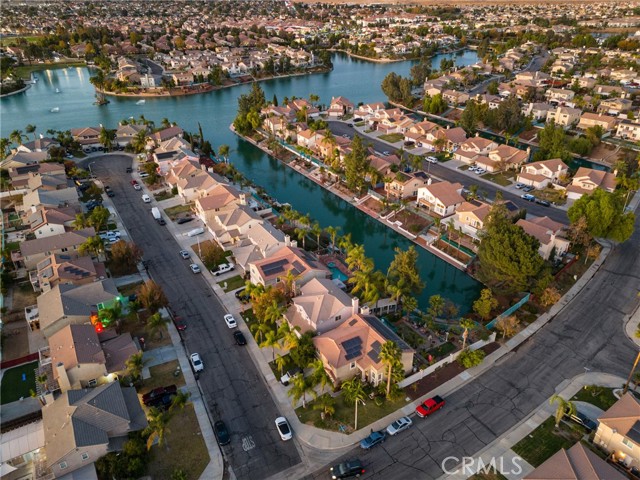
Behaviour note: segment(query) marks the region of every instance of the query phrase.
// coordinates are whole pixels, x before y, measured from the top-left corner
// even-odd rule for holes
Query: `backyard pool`
[[[337,279],[344,283],[346,283],[349,277],[345,274],[338,268],[334,262],[331,262],[327,264],[327,266],[332,273],[332,275],[333,279]]]

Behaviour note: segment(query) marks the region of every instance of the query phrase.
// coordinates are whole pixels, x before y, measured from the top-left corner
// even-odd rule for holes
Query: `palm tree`
[[[42,373],[36,377],[36,382],[40,385],[41,389],[41,393],[46,393],[48,389],[47,388],[48,375],[46,373]]]
[[[290,350],[297,348],[300,342],[300,339],[298,335],[299,329],[297,326],[293,329],[290,328],[286,322],[281,328],[281,335],[283,348]]]
[[[88,227],[88,220],[84,214],[82,213],[77,213],[73,225],[75,230],[80,230]]]
[[[131,145],[135,153],[142,153],[145,149],[147,141],[147,134],[146,130],[141,130],[134,136],[131,142]]]
[[[306,250],[305,243],[305,239],[307,235],[308,231],[306,229],[302,228],[295,228],[294,232],[298,238],[302,243],[302,248]]]
[[[257,334],[259,338],[259,342],[262,342],[264,334],[268,333],[268,332],[272,331],[272,327],[269,324],[265,323],[255,323],[251,325],[250,326],[250,330],[254,336]]]
[[[358,403],[363,402],[366,396],[363,385],[359,376],[356,376],[350,380],[343,382],[341,388],[346,401],[355,403],[355,413],[354,430],[357,430],[358,410]]]
[[[224,159],[224,163],[228,163],[228,157],[230,149],[229,146],[225,144],[221,144],[218,149],[218,154]]]
[[[188,405],[192,403],[189,400],[191,393],[187,391],[187,392],[179,390],[173,398],[169,410],[174,411],[179,409],[181,410]]]
[[[106,129],[105,127],[102,127],[100,131],[99,137],[99,141],[107,151],[111,149],[113,145],[113,141],[115,137],[115,131]]]
[[[122,306],[119,300],[116,300],[110,308],[104,308],[99,310],[99,315],[101,319],[108,325],[119,320],[122,315]]]
[[[381,361],[388,366],[386,394],[387,400],[390,396],[392,376],[392,372],[394,367],[401,363],[401,357],[402,353],[397,344],[393,341],[386,341],[381,348],[379,355]]]
[[[21,130],[15,130],[11,132],[9,136],[9,140],[11,140],[11,142],[15,144],[22,145],[23,141],[23,137],[24,137]]]
[[[296,295],[296,282],[299,277],[293,273],[293,270],[289,270],[284,278],[281,278],[281,283],[282,281],[284,288],[284,295],[288,300],[292,298]]]
[[[319,410],[321,413],[321,419],[324,420],[328,416],[332,416],[335,412],[335,399],[328,394],[318,396],[313,407],[314,410]]]
[[[271,330],[265,334],[264,340],[259,344],[259,348],[272,347],[272,361],[276,360],[275,359],[275,346],[280,347],[280,340],[277,335],[277,331]]]
[[[310,230],[310,233],[315,236],[316,240],[317,248],[318,253],[320,250],[320,237],[322,233],[322,229],[319,224],[318,222],[314,222]]]
[[[287,365],[288,361],[286,357],[282,355],[278,355],[277,357],[276,355],[275,361],[276,365],[280,372],[281,377],[284,373],[284,367]]]
[[[570,415],[575,414],[576,410],[575,406],[572,401],[568,401],[556,394],[554,394],[550,399],[550,404],[557,403],[557,408],[555,414],[555,424],[556,428],[558,427],[560,422],[565,415]]]
[[[292,387],[287,393],[288,396],[292,397],[292,402],[294,406],[301,398],[303,408],[306,408],[306,395],[310,393],[315,396],[318,396],[313,389],[313,387],[308,381],[302,374],[298,374],[293,378]]]
[[[137,380],[141,377],[142,371],[146,362],[143,359],[143,355],[142,351],[137,353],[133,354],[125,361],[125,365],[128,373],[134,380]]]
[[[8,154],[8,151],[10,144],[9,138],[3,137],[1,138],[0,139],[0,161],[4,160]]]
[[[25,128],[25,132],[28,134],[33,134],[33,137],[35,141],[36,137],[35,133],[37,128],[36,125],[30,124],[28,124]]]
[[[332,253],[335,249],[336,245],[336,238],[340,227],[339,227],[330,226],[325,229],[325,232],[330,236],[331,242],[331,249]]]
[[[164,318],[158,311],[148,318],[146,324],[146,328],[150,333],[152,337],[157,333],[161,334],[160,335],[160,339],[164,338],[163,337],[162,328],[169,320],[168,318]]]
[[[84,243],[80,245],[78,251],[83,255],[89,253],[94,256],[98,256],[100,252],[104,251],[104,247],[102,239],[98,236],[94,236],[92,237],[88,237]]]
[[[264,315],[264,322],[271,324],[275,324],[281,319],[283,315],[285,310],[284,306],[280,305],[274,298],[266,309]]]
[[[169,432],[168,425],[170,418],[169,412],[162,412],[154,407],[149,410],[148,425],[144,432],[150,435],[147,440],[147,450],[149,450],[157,438],[159,446],[165,443],[165,435]]]
[[[460,327],[464,329],[462,336],[463,336],[463,344],[462,348],[464,351],[469,333],[469,329],[471,329],[475,327],[475,322],[469,319],[461,319],[460,323]]]

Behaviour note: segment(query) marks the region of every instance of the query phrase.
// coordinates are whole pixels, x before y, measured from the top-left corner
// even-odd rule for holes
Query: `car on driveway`
[[[223,421],[216,421],[214,424],[214,432],[218,442],[221,447],[230,443],[230,435],[228,429]]]
[[[218,276],[231,271],[234,270],[235,266],[233,263],[223,263],[218,266],[217,270],[211,272],[214,276]]]
[[[475,173],[478,175],[482,175],[486,173],[486,170],[482,168],[476,168]]]
[[[190,230],[186,235],[189,237],[191,237],[205,233],[204,232],[204,228],[201,227]]]
[[[235,341],[238,346],[243,346],[247,344],[246,338],[245,337],[242,332],[238,330],[233,333],[233,336]]]
[[[384,442],[386,438],[386,433],[382,430],[380,431],[375,431],[365,438],[360,442],[360,448],[367,450],[375,446]]]
[[[518,189],[522,189],[527,185],[520,183],[516,183],[515,188]]]
[[[521,189],[525,192],[530,192],[536,189],[534,188],[536,187],[530,186],[532,185],[528,185],[524,187]]]
[[[292,439],[292,432],[289,423],[285,417],[278,417],[275,421],[276,426],[279,434],[282,440],[285,441]]]
[[[413,421],[409,417],[405,416],[395,421],[386,428],[386,433],[391,436],[395,435],[411,427]]]
[[[302,369],[298,368],[300,367],[296,367],[289,370],[283,375],[282,375],[280,379],[281,383],[285,386],[289,385],[290,381],[297,375],[303,373]]]
[[[178,225],[179,224],[182,224],[187,223],[193,220],[193,217],[182,217],[177,220]]]
[[[536,201],[536,197],[530,194],[526,193],[522,195],[521,194],[521,198],[525,200],[530,202],[534,202]]]
[[[331,479],[335,480],[352,477],[358,477],[366,472],[362,463],[359,459],[351,459],[334,466],[330,468]]]
[[[576,423],[583,426],[590,432],[596,430],[598,427],[598,422],[593,420],[582,413],[576,410],[575,413],[568,415],[569,418]]]
[[[196,373],[200,372],[204,370],[204,365],[198,353],[192,353],[190,356],[190,360],[193,368]]]
[[[388,151],[384,151],[382,152],[383,156],[389,156],[390,154],[390,152]]]
[[[441,397],[437,395],[428,399],[416,408],[416,413],[418,417],[424,418],[430,415],[440,409],[443,408],[446,402]]]
[[[156,388],[146,393],[142,397],[142,401],[144,405],[149,406],[154,400],[160,398],[166,394],[170,394],[175,395],[177,391],[176,385],[165,386]]]
[[[237,327],[237,323],[233,315],[231,314],[227,314],[224,316],[224,320],[228,327],[231,328],[235,328]]]
[[[551,203],[545,200],[541,199],[536,199],[536,203],[546,207],[550,207],[551,205]]]
[[[190,264],[190,266],[189,267],[194,274],[201,273],[201,271],[200,267],[196,264]]]
[[[189,259],[190,257],[190,255],[188,251],[186,250],[181,250],[179,253],[182,258],[185,259]]]

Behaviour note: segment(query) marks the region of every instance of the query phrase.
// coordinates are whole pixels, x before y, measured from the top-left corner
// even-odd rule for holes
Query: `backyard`
[[[35,370],[38,366],[37,361],[8,369],[3,373],[0,389],[1,405],[20,400],[20,398],[28,398],[31,394],[31,390],[36,391],[35,378]]]
[[[122,318],[119,330],[120,333],[129,332],[134,337],[141,337],[145,339],[145,348],[146,350],[163,346],[171,345],[171,339],[168,333],[166,325],[161,326],[156,334],[152,336],[149,330],[147,330],[145,325],[146,319],[151,315],[145,309],[138,312],[131,312]]]
[[[176,377],[175,373],[179,367],[179,363],[178,360],[174,360],[149,368],[149,370],[151,377],[143,380],[143,384],[138,391],[139,394],[144,394],[156,388],[164,386],[175,385],[179,387],[185,386],[185,380],[183,374],[180,372]]]
[[[389,220],[391,222],[397,221],[401,223],[402,228],[414,234],[417,234],[429,226],[432,222],[427,218],[412,212],[405,208],[392,216]]]

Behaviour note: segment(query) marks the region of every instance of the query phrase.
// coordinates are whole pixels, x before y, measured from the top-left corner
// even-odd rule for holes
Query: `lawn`
[[[609,409],[617,400],[613,393],[613,389],[593,385],[586,386],[582,389],[570,400],[573,401],[583,401],[594,405],[605,411]]]
[[[144,394],[156,388],[163,386],[168,386],[174,384],[178,387],[185,386],[185,380],[181,371],[177,377],[174,374],[179,366],[178,360],[173,360],[150,368],[149,369],[151,377],[143,381],[143,385],[138,391],[139,394]]]
[[[148,311],[144,310],[137,312],[131,312],[122,319],[122,323],[120,329],[121,333],[129,332],[134,337],[144,337],[146,350],[163,346],[171,345],[171,339],[168,333],[166,325],[161,327],[157,333],[152,337],[150,333],[145,327],[145,321],[150,316]]]
[[[127,297],[131,295],[136,293],[139,288],[143,283],[144,282],[135,282],[137,283],[133,283],[118,287],[118,291],[119,291],[122,297]]]
[[[156,201],[160,201],[172,198],[175,196],[171,191],[172,190],[164,190],[153,195]]]
[[[342,395],[338,395],[335,399],[335,413],[329,418],[322,421],[320,411],[313,409],[313,401],[307,402],[306,409],[300,407],[296,409],[296,413],[301,422],[305,424],[314,425],[319,428],[335,431],[340,431],[340,426],[346,427],[345,433],[352,433],[354,430],[354,405],[346,403]],[[358,429],[363,428],[380,419],[404,407],[406,403],[404,393],[399,399],[387,401],[383,396],[377,396],[375,400],[366,399],[364,405],[360,404],[358,408]],[[376,401],[377,399],[381,404],[377,406]]]
[[[154,445],[151,449],[150,460],[147,473],[153,478],[160,478],[167,479],[172,477],[172,473],[177,469],[181,469],[189,480],[199,478],[209,462],[210,458],[192,405],[188,405],[184,409],[174,413],[168,424],[163,445]]]
[[[512,184],[511,178],[514,176],[504,172],[499,173],[489,173],[482,175],[484,179],[486,179],[499,185],[504,186],[508,186]]]
[[[20,398],[28,398],[31,394],[31,390],[36,391],[35,376],[35,370],[38,366],[38,362],[36,361],[6,370],[3,375],[0,388],[1,404],[4,404],[20,400]]]
[[[396,143],[401,141],[404,139],[404,135],[400,133],[394,133],[390,134],[380,135],[377,139],[385,141],[389,143]]]
[[[245,285],[245,280],[240,274],[230,278],[217,284],[223,289],[225,293],[230,291],[235,290]],[[226,283],[226,288],[224,287]]]
[[[176,206],[164,209],[165,214],[172,220],[174,220],[182,214],[185,213],[189,213],[193,210],[191,209],[192,205],[190,203],[185,205],[176,205]]]
[[[536,197],[550,202],[557,205],[563,205],[567,202],[566,194],[559,190],[549,187],[540,190],[536,190],[535,195]]]
[[[425,352],[425,356],[431,355],[435,358],[438,359],[447,355],[453,352],[458,348],[451,342],[447,342]]]
[[[282,374],[275,361],[270,362],[269,365],[276,378],[279,379],[285,372],[289,370],[297,367],[291,358],[289,354],[287,354],[282,357],[287,360],[282,369]]]
[[[550,417],[530,434],[512,447],[513,451],[524,459],[533,466],[537,467],[562,448],[568,449],[581,439],[587,433],[583,428],[575,424],[569,424],[562,422],[558,428],[555,427],[555,421],[554,417]]]

